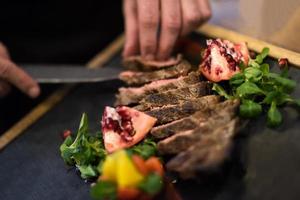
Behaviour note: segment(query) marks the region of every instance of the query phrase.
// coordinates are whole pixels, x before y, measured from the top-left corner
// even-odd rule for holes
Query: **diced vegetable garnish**
[[[116,152],[107,156],[102,166],[102,174],[98,180],[99,182],[92,189],[92,196],[96,199],[103,199],[112,189],[115,193],[115,194],[109,198],[117,197],[119,199],[137,199],[142,196],[146,196],[150,198],[157,194],[162,189],[163,185],[162,177],[163,173],[163,169],[159,159],[155,157],[151,157],[145,161],[141,156],[133,154],[134,155],[129,154],[124,150],[120,150]],[[103,183],[107,183],[111,189],[111,190],[107,191],[102,188]]]

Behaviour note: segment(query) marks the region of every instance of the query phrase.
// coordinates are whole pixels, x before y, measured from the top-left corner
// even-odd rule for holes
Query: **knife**
[[[49,83],[53,84],[64,83],[85,83],[100,82],[118,79],[118,74],[122,71],[122,67],[109,67],[109,66],[101,68],[95,69],[91,69],[84,66],[76,65],[56,65],[42,64],[38,65],[34,64],[28,64],[24,65],[21,65],[24,70],[39,83]]]

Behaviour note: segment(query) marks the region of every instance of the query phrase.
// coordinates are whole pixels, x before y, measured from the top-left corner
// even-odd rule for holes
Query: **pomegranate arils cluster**
[[[247,64],[249,59],[249,53],[245,43],[235,44],[227,40],[216,39],[214,40],[207,40],[207,47],[205,51],[203,56],[203,60],[200,66],[200,70],[205,77],[210,80],[214,82],[218,82],[222,80],[228,80],[235,74],[240,71],[238,65],[242,62]]]
[[[135,133],[132,123],[130,114],[126,110],[125,108],[121,106],[116,108],[111,108],[113,107],[106,106],[103,114],[101,123],[103,132],[107,132],[111,131],[116,132],[121,136],[123,140],[128,141],[132,141],[132,137]]]

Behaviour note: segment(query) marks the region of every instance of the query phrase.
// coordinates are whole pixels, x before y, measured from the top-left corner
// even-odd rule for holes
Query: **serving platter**
[[[89,183],[84,182],[76,173],[75,169],[66,166],[60,156],[59,147],[62,142],[61,131],[65,129],[76,130],[82,113],[86,112],[89,116],[90,128],[95,131],[100,129],[100,119],[104,106],[112,105],[114,101],[114,95],[122,83],[118,81],[95,84],[70,85],[63,87],[48,98],[3,135],[0,140],[0,147],[3,148],[0,153],[0,199],[89,199]],[[264,115],[255,121],[250,121],[248,125],[236,139],[235,146],[231,156],[219,170],[208,174],[201,174],[193,181],[182,181],[176,179],[175,186],[184,199],[214,199],[218,200],[233,199],[300,199],[300,192],[298,188],[300,181],[300,130],[299,114],[293,109],[286,107],[283,111],[284,123],[277,129],[267,128]],[[121,59],[120,50],[124,39],[120,37],[103,52],[87,65],[91,67],[103,65],[110,67],[120,66]],[[191,39],[204,45],[207,36],[200,34],[192,34]],[[294,80],[300,81],[300,73],[298,69],[291,67],[290,74]],[[268,58],[268,62],[274,71],[278,70],[276,59]],[[299,84],[293,95],[299,98],[300,94]],[[285,51],[281,52],[283,58],[288,56]],[[205,35],[220,37],[216,35],[211,35],[207,31]],[[251,49],[259,51],[254,44]],[[297,55],[295,63],[297,64]],[[19,137],[12,141],[18,135]]]

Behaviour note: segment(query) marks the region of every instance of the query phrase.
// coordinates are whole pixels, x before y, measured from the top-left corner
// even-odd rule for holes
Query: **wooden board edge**
[[[229,30],[219,26],[209,24],[205,24],[198,29],[197,32],[201,33],[210,37],[217,38],[221,38],[229,40],[234,42],[238,42],[245,41],[250,49],[257,52],[261,52],[261,50],[265,47],[271,48],[270,49],[269,55],[274,58],[278,59],[283,57],[288,59],[289,63],[298,68],[300,68],[300,53],[285,49],[261,40],[245,35],[236,32],[231,30]]]
[[[27,114],[20,120],[9,129],[0,136],[0,150],[2,150],[11,142],[20,135],[28,128],[44,115],[56,105],[63,100],[66,95],[75,87],[75,83],[70,85],[66,85],[55,91],[49,96],[35,107]],[[90,68],[94,68],[101,67],[108,61],[122,48],[124,41],[124,36],[123,34],[118,37],[102,51],[98,54],[85,65]]]

